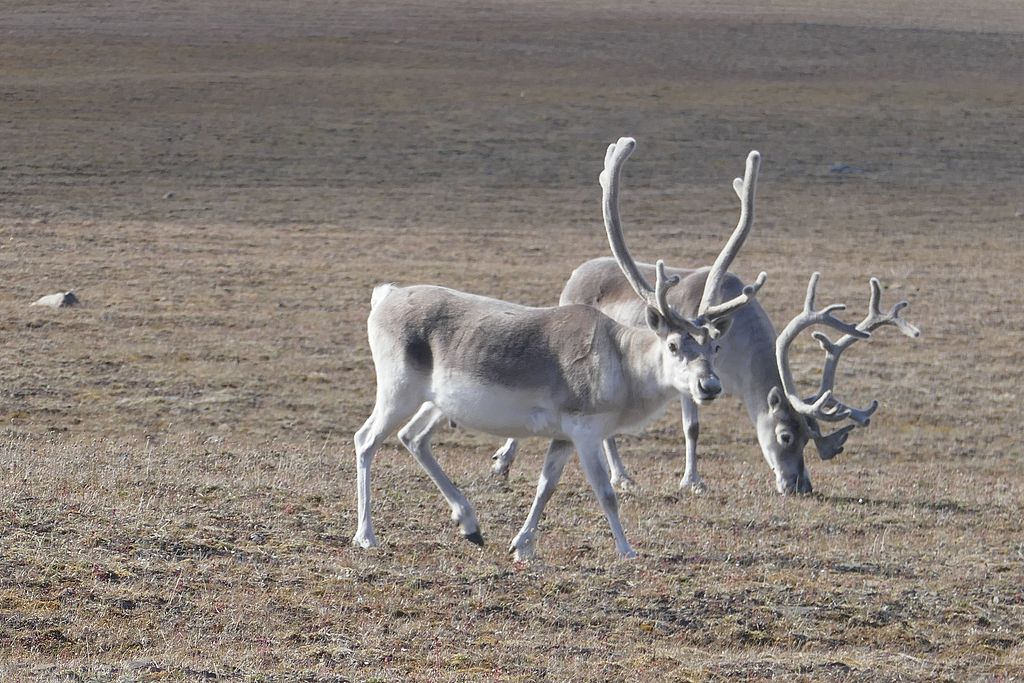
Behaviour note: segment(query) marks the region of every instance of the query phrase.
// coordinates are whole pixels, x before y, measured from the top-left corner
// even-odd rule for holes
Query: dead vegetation
[[[1020,311],[1021,211],[1024,20],[1011,4],[893,11],[881,4],[797,3],[755,14],[661,2],[624,9],[595,3],[442,5],[336,3],[126,7],[77,3],[12,6],[2,15],[5,105],[0,218],[0,387],[0,677],[10,680],[613,681],[666,680],[1019,680],[1024,677],[1024,553],[1019,395],[1024,373],[1024,314]],[[797,312],[809,272],[826,271],[823,295],[863,312],[869,274],[912,303],[906,316],[925,331],[918,343],[887,333],[850,352],[842,381],[852,400],[878,395],[883,407],[837,461],[809,463],[816,494],[798,498],[776,497],[740,405],[727,398],[703,413],[701,469],[711,491],[701,498],[678,494],[682,436],[672,414],[622,448],[642,491],[623,500],[623,521],[641,559],[616,562],[603,518],[577,469],[571,465],[549,508],[537,563],[515,566],[504,553],[532,497],[542,444],[527,444],[507,487],[487,478],[492,439],[449,429],[437,438],[437,456],[476,506],[488,544],[482,551],[460,539],[437,492],[395,441],[382,449],[375,466],[377,553],[355,551],[352,433],[370,411],[374,384],[364,326],[370,287],[379,281],[428,281],[528,303],[552,304],[573,266],[604,251],[596,181],[605,143],[624,133],[639,139],[622,213],[635,254],[685,265],[711,259],[736,215],[730,184],[751,147],[765,154],[757,220],[736,270],[771,275],[759,299],[777,322]],[[82,305],[60,311],[25,305],[73,282]],[[805,381],[817,372],[818,354],[809,344],[793,354]]]

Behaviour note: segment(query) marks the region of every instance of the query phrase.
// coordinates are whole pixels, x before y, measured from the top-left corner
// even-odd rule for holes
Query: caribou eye
[[[714,348],[714,352],[717,353],[720,351],[721,347],[721,345],[720,344],[716,344]]]
[[[783,431],[778,434],[778,438],[781,444],[782,445],[787,446],[791,444],[793,440],[793,435],[787,431]]]
[[[671,354],[677,354],[679,349],[678,345],[674,342],[668,342],[668,348]]]

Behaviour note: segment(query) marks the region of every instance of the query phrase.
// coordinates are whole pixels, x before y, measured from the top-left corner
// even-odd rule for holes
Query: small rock
[[[41,306],[53,308],[60,308],[73,306],[81,303],[72,289],[66,292],[59,292],[54,294],[43,296],[34,302],[29,306]]]
[[[1024,218],[1024,208],[1020,208],[1016,210],[1014,214],[1016,218]]]
[[[175,193],[173,192],[168,192],[163,195],[164,200],[165,199],[171,199],[175,197]]]
[[[858,174],[866,172],[863,168],[844,163],[836,162],[829,169],[831,173],[844,174]]]

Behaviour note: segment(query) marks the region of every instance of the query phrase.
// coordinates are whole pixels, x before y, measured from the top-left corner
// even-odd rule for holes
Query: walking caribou
[[[813,309],[819,273],[812,274],[803,312],[791,321],[778,336],[766,312],[756,300],[736,312],[718,342],[715,367],[726,394],[739,395],[754,425],[763,457],[774,474],[778,493],[811,493],[812,485],[802,456],[808,442],[814,440],[820,459],[829,460],[841,453],[850,431],[857,426],[867,426],[879,403],[873,401],[867,409],[853,409],[834,397],[835,374],[840,355],[845,349],[883,325],[894,325],[906,336],[919,337],[920,331],[898,314],[909,304],[902,300],[884,314],[880,310],[881,285],[875,277],[870,279],[871,292],[867,317],[855,326],[831,316],[832,311],[846,309],[844,304],[833,304],[818,312]],[[583,304],[595,307],[624,325],[644,326],[645,311],[629,293],[631,287],[610,258],[596,258],[581,265],[572,273],[561,294],[560,305]],[[667,302],[679,310],[696,310],[698,322],[717,298],[735,297],[745,288],[742,280],[727,271],[729,262],[722,264],[724,251],[711,269],[664,268],[667,276],[680,279],[680,285],[672,289]],[[818,323],[839,330],[844,336],[834,344],[822,331],[812,333],[826,354],[820,388],[809,400],[801,398],[790,368],[788,349],[800,332]],[[684,392],[680,393],[686,457],[684,473],[678,487],[700,493],[707,488],[697,472],[696,447],[699,433],[698,402]],[[628,488],[633,485],[612,438],[604,446],[613,487]],[[493,473],[506,478],[519,444],[511,438],[494,455]],[[732,186],[743,202],[743,214],[752,209],[752,187],[737,177]],[[749,215],[733,235],[737,251],[749,231]],[[821,422],[839,422],[849,419],[852,423],[828,434],[821,433]],[[656,266],[639,264],[640,277],[650,277]]]
[[[617,498],[601,455],[602,443],[617,433],[637,428],[654,417],[675,397],[684,393],[700,404],[711,400],[722,390],[713,368],[714,343],[731,319],[753,300],[764,279],[735,292],[728,300],[702,307],[703,314],[695,319],[668,303],[668,294],[681,280],[668,275],[661,260],[654,267],[655,285],[651,286],[628,252],[619,222],[617,200],[622,166],[636,145],[630,137],[609,146],[601,179],[606,230],[614,260],[627,279],[644,312],[645,327],[623,325],[593,307],[578,304],[547,308],[531,308],[441,287],[380,285],[373,290],[367,332],[377,379],[376,401],[371,415],[355,435],[357,478],[358,527],[352,544],[366,548],[378,545],[371,522],[370,471],[373,458],[382,441],[404,422],[398,437],[442,492],[465,539],[483,544],[477,516],[463,493],[449,479],[431,453],[430,436],[443,417],[469,428],[506,437],[542,436],[551,439],[531,509],[510,548],[518,561],[533,558],[539,522],[573,447],[608,522],[620,557],[635,556],[619,522]],[[744,210],[749,212],[759,159],[757,152],[749,156],[744,191]],[[739,249],[733,238],[722,254]],[[723,299],[712,289],[707,295]]]

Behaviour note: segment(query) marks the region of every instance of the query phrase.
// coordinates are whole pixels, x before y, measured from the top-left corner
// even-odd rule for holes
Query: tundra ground
[[[1020,387],[1024,374],[1024,193],[1024,12],[1013,2],[791,2],[750,13],[741,2],[479,2],[112,2],[10,3],[0,12],[3,153],[0,159],[0,677],[7,680],[450,681],[845,680],[998,681],[1024,679],[1024,553]],[[925,334],[914,342],[887,329],[844,356],[839,392],[856,403],[881,399],[878,416],[830,463],[807,452],[815,494],[779,498],[740,403],[728,397],[702,411],[700,470],[711,489],[700,498],[679,492],[682,434],[674,411],[622,446],[640,490],[622,499],[623,521],[640,559],[618,562],[604,518],[577,467],[571,465],[547,511],[535,563],[515,566],[505,552],[527,511],[545,444],[527,442],[506,486],[489,478],[489,455],[500,440],[446,428],[435,440],[438,457],[476,506],[488,544],[482,550],[460,539],[436,490],[394,439],[377,456],[373,479],[379,551],[355,550],[353,433],[372,409],[375,381],[364,330],[370,291],[377,282],[432,282],[529,304],[552,305],[575,264],[606,252],[597,184],[606,142],[632,134],[640,143],[626,170],[621,212],[635,256],[695,266],[711,261],[739,214],[730,184],[753,147],[764,154],[754,230],[734,269],[746,278],[769,271],[761,302],[779,326],[799,311],[808,274],[823,271],[819,301],[846,301],[852,318],[863,314],[871,274],[886,283],[885,302],[909,298],[908,316]],[[74,287],[82,305],[62,311],[27,307],[36,297]],[[809,340],[795,356],[800,381],[813,385],[820,354]]]

